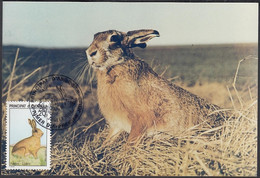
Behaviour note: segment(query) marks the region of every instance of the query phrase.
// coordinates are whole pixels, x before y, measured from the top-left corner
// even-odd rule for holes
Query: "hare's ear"
[[[32,125],[33,129],[36,129],[36,124],[35,120],[32,120]]]
[[[28,118],[28,122],[31,126],[32,128],[32,123],[31,119]]]
[[[33,130],[36,130],[36,124],[35,120],[31,119],[33,120],[29,119],[28,120],[28,121],[31,126]]]
[[[155,37],[159,37],[160,36],[158,31],[154,30],[134,30],[136,31],[131,31],[127,32],[128,40],[128,44],[127,44],[129,48],[138,47],[144,48],[146,47],[146,43],[150,40]]]
[[[123,40],[123,39],[122,35],[116,34],[114,36],[113,34],[110,38],[110,42],[119,42]]]
[[[118,34],[115,34],[110,37],[110,42],[114,45],[120,45],[123,39],[124,39],[122,35]]]

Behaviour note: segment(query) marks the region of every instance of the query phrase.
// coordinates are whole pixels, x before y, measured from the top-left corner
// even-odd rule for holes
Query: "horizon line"
[[[184,46],[206,46],[223,45],[258,45],[258,42],[240,42],[236,43],[206,43],[182,44],[174,44],[156,45],[149,45],[145,48],[161,47],[165,47]],[[87,48],[90,46],[63,46],[56,47],[36,46],[38,45],[32,46],[28,45],[12,44],[2,44],[2,47],[15,47],[30,48],[34,48],[51,49],[74,49]]]

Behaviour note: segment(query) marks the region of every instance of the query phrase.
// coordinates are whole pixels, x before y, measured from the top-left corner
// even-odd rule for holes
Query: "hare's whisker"
[[[81,83],[82,81],[82,75],[84,72],[85,68],[85,64],[84,64],[77,76],[77,81]]]
[[[78,80],[80,74],[84,69],[82,66],[81,67],[76,73],[74,79],[75,81],[79,81]]]
[[[74,63],[77,62],[78,64],[79,61],[86,62],[86,58],[80,57],[82,58],[79,58],[75,60],[74,60],[70,63]]]
[[[70,73],[74,73],[76,70],[78,72],[81,67],[82,69],[83,65],[87,62],[83,61],[85,62],[81,62],[75,67],[74,68]]]
[[[82,77],[82,81],[86,76],[86,72],[89,70],[89,66],[88,63],[86,63],[84,69],[84,70],[81,77]],[[88,80],[88,75],[87,77],[87,82]]]
[[[76,72],[74,71],[79,72],[79,70],[83,69],[84,66],[86,62],[84,61],[85,62],[81,62],[70,72],[74,72],[72,73]]]
[[[76,81],[77,81],[82,84],[84,80],[85,76],[84,78],[84,74],[86,70],[87,63],[85,62],[81,69],[80,70],[76,75]]]

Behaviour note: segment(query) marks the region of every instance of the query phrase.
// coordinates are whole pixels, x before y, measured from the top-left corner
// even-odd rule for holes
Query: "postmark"
[[[47,129],[57,130],[61,129],[65,129],[71,126],[77,122],[81,116],[83,109],[83,95],[81,90],[77,83],[68,77],[63,75],[58,75],[54,74],[43,78],[36,83],[31,90],[29,102],[37,102],[36,105],[31,104],[30,110],[33,117],[41,126]],[[48,117],[46,107],[43,103],[45,102],[51,102],[51,118],[45,118]]]
[[[46,129],[36,122],[33,118],[30,111],[30,104],[36,105],[39,103],[35,103],[26,101],[7,101],[6,104],[7,108],[6,127],[6,169],[50,169],[51,157],[51,141],[50,130]],[[50,108],[50,101],[41,103]]]

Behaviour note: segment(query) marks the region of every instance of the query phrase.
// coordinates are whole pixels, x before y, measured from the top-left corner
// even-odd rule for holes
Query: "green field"
[[[10,146],[10,153],[9,157],[10,161],[10,166],[45,166],[47,165],[46,158],[46,147],[41,147],[38,152],[38,158],[35,159],[31,154],[24,157],[16,156],[12,155],[12,152],[13,146]]]

